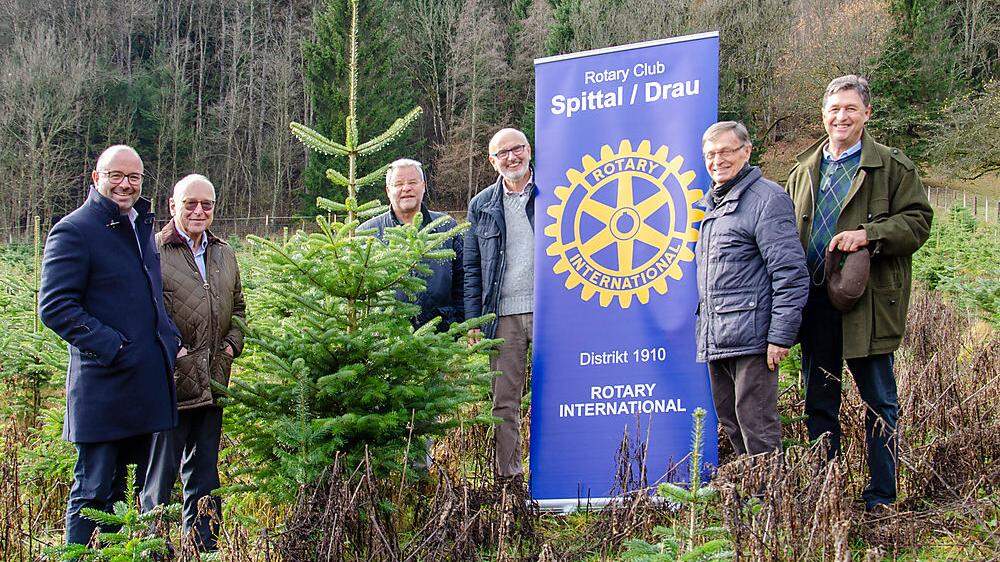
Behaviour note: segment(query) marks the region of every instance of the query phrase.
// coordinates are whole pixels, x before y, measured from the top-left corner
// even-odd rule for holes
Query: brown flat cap
[[[870,269],[870,253],[865,247],[851,253],[843,252],[837,249],[826,252],[825,263],[825,275],[828,295],[834,307],[843,312],[851,310],[864,292],[868,281]]]

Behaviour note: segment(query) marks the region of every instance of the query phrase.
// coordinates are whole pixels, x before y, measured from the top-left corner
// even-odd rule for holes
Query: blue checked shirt
[[[818,286],[825,284],[825,251],[836,231],[838,220],[851,185],[860,167],[861,142],[860,141],[834,160],[825,146],[823,149],[823,158],[820,169],[820,186],[816,197],[812,229],[807,250],[807,263],[813,284]]]
[[[186,234],[179,226],[176,230],[185,241],[191,250],[193,254],[195,262],[203,281],[207,281],[206,270],[205,254],[207,250],[208,240],[206,233],[202,233],[201,242],[196,248],[193,239]]]

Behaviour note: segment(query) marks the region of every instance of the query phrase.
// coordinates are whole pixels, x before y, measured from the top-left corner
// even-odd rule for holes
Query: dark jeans
[[[831,305],[825,287],[813,287],[803,314],[801,335],[802,351],[802,369],[806,390],[805,409],[809,439],[816,439],[826,433],[830,434],[830,458],[839,454],[841,435],[839,412],[841,404],[841,375],[843,371],[843,353],[841,313]],[[869,509],[876,504],[893,502],[896,498],[896,459],[897,455],[896,428],[899,408],[892,353],[847,360],[847,364],[866,407],[865,426],[867,461],[871,478],[862,495]]]
[[[125,498],[127,469],[128,464],[137,464],[135,476],[136,490],[142,490],[149,455],[150,435],[147,434],[109,442],[75,444],[78,454],[74,470],[74,481],[70,490],[66,516],[66,543],[87,544],[98,525],[81,515],[80,510],[86,507],[111,512],[116,501],[135,501],[135,498]],[[103,532],[112,532],[118,529],[102,526]]]
[[[194,541],[200,551],[215,550],[218,523],[221,519],[221,498],[211,495],[212,491],[220,487],[218,468],[218,457],[221,435],[223,410],[215,405],[179,411],[179,424],[175,430],[154,434],[146,484],[142,496],[142,508],[147,511],[160,504],[168,504],[179,470],[182,478],[183,496],[183,526],[185,534],[194,530]],[[198,501],[207,496],[216,515],[214,524],[211,514],[198,515]]]
[[[713,399],[719,420],[738,454],[757,454],[779,450],[781,445],[781,424],[777,409],[778,373],[768,369],[766,355],[752,355],[709,361],[708,365]]]
[[[497,354],[492,357],[490,363],[492,369],[501,372],[493,381],[493,415],[504,420],[496,428],[496,470],[498,475],[506,477],[522,474],[522,452],[520,436],[521,402],[523,396],[527,370],[527,353],[532,339],[533,317],[532,313],[500,316],[496,336],[505,340]]]

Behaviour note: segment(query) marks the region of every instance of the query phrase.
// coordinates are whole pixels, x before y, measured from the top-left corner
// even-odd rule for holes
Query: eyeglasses
[[[491,156],[501,160],[505,159],[509,155],[520,156],[523,152],[527,146],[526,144],[520,144],[505,150],[501,150],[491,154]]]
[[[105,170],[100,170],[99,173],[106,174],[109,180],[112,185],[119,185],[126,179],[128,179],[129,183],[134,186],[139,185],[143,182],[144,174],[140,173],[135,173],[127,174],[121,171]]]
[[[184,208],[188,211],[195,211],[198,207],[200,205],[203,211],[209,212],[213,210],[215,202],[211,200],[184,200]]]
[[[716,156],[720,156],[724,159],[728,159],[736,153],[741,150],[747,145],[742,144],[738,147],[734,148],[729,148],[712,151],[704,153],[705,160],[708,161],[714,160]]]

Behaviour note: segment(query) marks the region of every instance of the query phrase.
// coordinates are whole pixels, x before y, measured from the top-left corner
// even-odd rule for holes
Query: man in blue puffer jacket
[[[775,183],[763,178],[760,168],[749,165],[751,145],[747,130],[741,123],[730,121],[713,124],[704,134],[702,143],[707,169],[714,183],[702,203],[706,210],[696,248],[699,297],[697,328],[698,361],[708,361],[712,392],[719,420],[738,454],[757,454],[780,449],[781,426],[777,411],[777,367],[795,342],[808,292],[808,279],[804,252],[799,241],[791,198]]]

